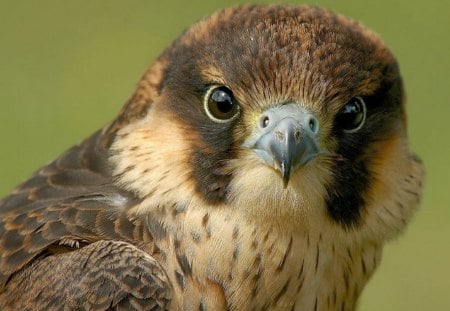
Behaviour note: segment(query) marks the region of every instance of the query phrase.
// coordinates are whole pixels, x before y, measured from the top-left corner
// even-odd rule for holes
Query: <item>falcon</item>
[[[329,11],[307,6],[253,5],[226,9],[200,21],[182,34],[145,72],[132,95],[115,120],[41,169],[0,202],[0,309],[5,310],[48,310],[52,309],[119,310],[354,310],[361,292],[380,262],[383,245],[404,230],[419,202],[423,176],[422,165],[408,147],[404,89],[397,61],[381,39],[358,23]]]

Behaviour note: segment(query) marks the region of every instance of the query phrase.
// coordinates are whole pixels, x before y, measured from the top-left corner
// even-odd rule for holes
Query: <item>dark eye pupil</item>
[[[217,122],[226,122],[234,118],[237,114],[239,110],[238,105],[234,102],[234,98],[231,90],[224,86],[214,86],[207,94],[208,98],[205,107],[207,113],[210,118]]]
[[[231,96],[227,93],[222,90],[218,89],[219,90],[214,91],[211,97],[212,101],[214,101],[216,106],[217,106],[217,110],[224,114],[228,113],[229,112],[233,109],[233,104]]]
[[[344,110],[343,113],[350,114],[356,114],[362,111],[359,105],[353,101],[353,102],[350,103],[344,106]]]
[[[337,115],[336,119],[336,123],[338,127],[345,131],[350,132],[358,131],[365,119],[365,105],[361,98],[352,98],[341,110],[339,114]]]

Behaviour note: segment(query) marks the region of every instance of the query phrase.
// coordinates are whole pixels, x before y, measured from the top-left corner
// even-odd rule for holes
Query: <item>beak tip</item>
[[[289,181],[289,177],[284,177],[283,180],[283,188],[286,189],[288,185]]]
[[[283,182],[283,188],[286,189],[288,185],[290,178],[290,174],[291,168],[286,166],[284,162],[281,163],[280,171],[282,176]]]

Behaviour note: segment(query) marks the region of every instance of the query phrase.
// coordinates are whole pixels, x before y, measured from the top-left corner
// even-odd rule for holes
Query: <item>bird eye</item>
[[[208,90],[205,95],[204,102],[204,108],[206,113],[210,119],[216,122],[220,123],[224,123],[232,121],[238,115],[239,111],[239,107],[234,98],[231,90],[224,86],[212,85]]]
[[[354,97],[343,107],[336,117],[335,124],[346,133],[352,133],[356,132],[361,129],[365,121],[366,115],[366,105],[361,97]]]

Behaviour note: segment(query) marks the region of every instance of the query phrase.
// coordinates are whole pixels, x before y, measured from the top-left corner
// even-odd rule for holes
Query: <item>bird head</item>
[[[420,166],[408,149],[404,95],[398,64],[390,51],[378,37],[358,23],[326,10],[303,6],[256,5],[226,9],[200,21],[182,34],[144,74],[135,92],[109,129],[111,137],[111,159],[118,183],[137,194],[145,202],[138,208],[144,213],[162,202],[199,208],[234,210],[250,221],[276,224],[286,228],[329,228],[334,232],[358,232],[368,238],[392,236],[402,229],[416,206],[421,178]]]

